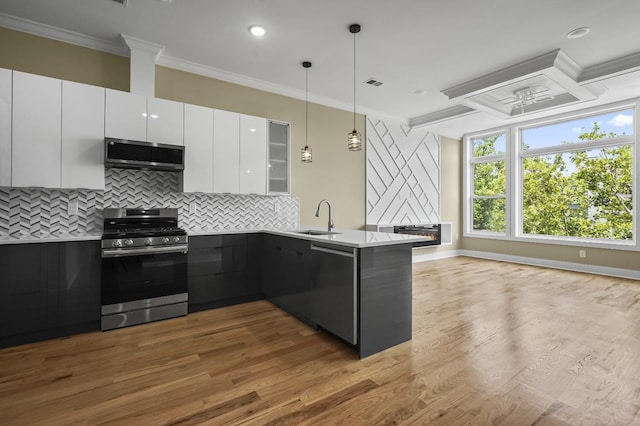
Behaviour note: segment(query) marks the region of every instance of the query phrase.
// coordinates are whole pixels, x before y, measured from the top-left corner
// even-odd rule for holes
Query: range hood
[[[105,138],[105,167],[153,170],[174,171],[180,171],[184,170],[184,146],[172,145],[113,138]]]

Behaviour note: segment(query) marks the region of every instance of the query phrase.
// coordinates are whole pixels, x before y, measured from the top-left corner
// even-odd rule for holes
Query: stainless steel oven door
[[[102,306],[117,304],[184,293],[188,292],[187,271],[187,252],[174,252],[172,253],[150,253],[131,256],[115,257],[102,257],[102,271],[101,302]]]

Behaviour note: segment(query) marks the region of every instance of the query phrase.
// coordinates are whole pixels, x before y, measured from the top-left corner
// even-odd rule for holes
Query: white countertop
[[[295,232],[308,230],[321,231],[326,231],[326,227],[308,226],[301,226],[296,230],[267,230],[245,229],[215,230],[188,230],[188,236],[195,236],[218,235],[249,233],[257,233],[261,232],[306,240],[359,248],[398,244],[409,244],[414,242],[431,241],[428,237],[410,235],[348,229],[332,229],[333,234],[325,235],[314,235],[302,234]],[[101,240],[102,235],[95,233],[88,234],[30,234],[6,236],[0,236],[0,245],[7,244],[65,242],[76,241]]]
[[[410,244],[416,242],[432,241],[429,237],[425,237],[412,235],[347,229],[346,229],[333,229],[334,234],[324,235],[312,235],[296,233],[295,231],[285,230],[265,230],[266,233],[290,237],[351,247],[361,248],[388,245],[401,244]],[[299,231],[311,230],[318,231],[326,231],[327,227],[307,226],[300,226]]]
[[[69,234],[42,234],[24,234],[4,236],[0,236],[0,245],[7,244],[36,243],[67,242],[74,241],[78,241],[101,240],[103,234],[99,233]]]
[[[256,233],[260,233],[265,231],[261,229],[237,229],[217,230],[187,229],[188,236],[197,236],[220,235],[237,234]]]

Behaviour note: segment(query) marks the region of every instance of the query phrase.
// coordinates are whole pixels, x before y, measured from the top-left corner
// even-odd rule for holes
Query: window
[[[616,240],[633,240],[632,230],[633,178],[633,109],[620,111],[537,127],[520,129],[522,152],[521,157],[522,179],[522,234],[527,235],[538,235]]]
[[[628,245],[637,239],[633,216],[634,204],[634,178],[636,145],[634,128],[636,104],[629,103],[625,106],[598,111],[562,120],[530,122],[525,125],[466,137],[467,148],[465,154],[467,164],[465,233],[470,236],[492,236],[515,240],[541,240],[567,244],[573,241]]]
[[[505,150],[506,146],[504,133],[500,133],[471,139],[473,149],[472,158],[473,192],[472,196],[473,230],[504,233],[506,229],[506,165]]]

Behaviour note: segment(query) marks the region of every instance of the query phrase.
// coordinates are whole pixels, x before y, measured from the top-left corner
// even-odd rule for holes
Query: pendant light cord
[[[308,68],[305,68],[306,72],[306,88],[305,107],[305,148],[308,147]]]
[[[354,74],[353,79],[354,83],[353,88],[354,106],[353,127],[355,132],[356,126],[356,36],[357,32],[354,32],[354,47],[353,64]]]

